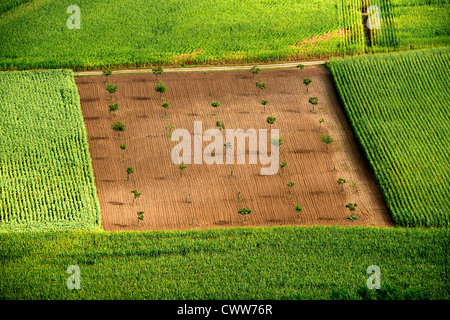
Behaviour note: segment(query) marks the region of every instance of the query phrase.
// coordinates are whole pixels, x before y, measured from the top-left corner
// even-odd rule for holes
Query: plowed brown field
[[[105,76],[76,77],[89,138],[89,145],[102,212],[102,222],[104,230],[145,230],[278,225],[353,225],[394,226],[380,192],[358,146],[340,105],[329,73],[323,65],[303,69],[263,70],[254,77],[249,71],[167,73],[158,77],[167,85],[167,92],[161,95],[153,90],[157,81],[153,74],[110,75],[107,80],[120,86],[110,102],[105,86]],[[214,128],[217,120],[222,121],[229,129],[268,129],[265,119],[269,114],[278,117],[273,127],[279,129],[283,143],[280,149],[280,159],[288,162],[283,174],[260,176],[260,165],[234,165],[234,174],[230,177],[231,165],[189,164],[181,176],[177,167],[170,159],[171,150],[178,143],[170,141],[167,125],[187,129],[192,133],[194,120],[203,121],[203,130]],[[116,132],[112,131],[111,126],[118,119],[127,126],[119,141]],[[237,210],[243,207],[251,208],[252,212],[245,223]],[[329,145],[329,151],[319,137],[324,134],[331,134],[335,141]],[[313,113],[308,102],[309,96],[317,96],[320,102]],[[259,94],[254,82],[261,80],[266,83],[267,88]],[[116,115],[109,113],[108,105],[117,102],[120,106]],[[356,212],[350,213],[345,206],[349,201],[358,203]],[[302,82],[303,78],[312,78],[308,94]],[[128,182],[125,170],[132,165],[135,170]],[[143,194],[132,205],[134,188]],[[342,193],[337,181],[340,177],[347,180]],[[296,183],[289,197],[287,183],[290,179]],[[162,101],[171,103],[165,119]],[[144,211],[144,220],[138,223],[136,211]],[[260,100],[266,98],[269,102],[264,113]],[[217,109],[211,107],[211,101],[219,101],[222,105]],[[304,208],[299,216],[294,208],[297,203]],[[360,220],[351,221],[346,218],[354,213]],[[119,144],[126,144],[125,152],[119,148]],[[243,201],[236,201],[238,190]],[[325,122],[320,126],[319,118],[324,118]],[[185,201],[190,197],[191,203]]]

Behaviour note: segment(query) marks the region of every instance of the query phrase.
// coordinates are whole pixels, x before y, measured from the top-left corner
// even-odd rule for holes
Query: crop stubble
[[[339,103],[330,74],[322,65],[303,69],[263,70],[254,77],[247,71],[168,73],[157,78],[167,84],[167,92],[161,95],[153,90],[157,81],[152,74],[109,75],[109,81],[120,86],[112,101],[108,101],[109,94],[104,88],[105,77],[99,76],[76,78],[89,138],[89,144],[102,212],[102,222],[104,230],[148,230],[248,226],[287,225],[354,225],[393,226],[392,221],[373,176],[359,148]],[[192,133],[194,120],[203,121],[203,131],[214,127],[217,120],[222,121],[229,129],[269,129],[265,119],[269,114],[278,117],[273,127],[279,129],[283,143],[280,148],[280,161],[284,159],[288,162],[283,175],[263,176],[259,174],[261,165],[234,165],[234,176],[230,177],[231,165],[200,165],[188,164],[181,177],[177,166],[170,161],[171,149],[178,143],[170,140],[167,125],[187,129]],[[117,119],[127,125],[120,141],[110,127]],[[335,140],[328,150],[318,136],[329,133]],[[237,211],[244,206],[253,210],[245,223]],[[310,112],[311,107],[308,102],[309,96],[318,96],[319,102],[315,112]],[[117,117],[108,112],[108,104],[119,102]],[[349,202],[356,202],[358,206],[355,213],[350,213],[344,205]],[[260,94],[254,83],[260,79],[268,86]],[[171,104],[166,118],[161,118],[165,110],[160,106],[164,100]],[[289,198],[287,183],[290,179],[295,182],[292,192],[293,196]],[[312,78],[308,94],[302,82],[303,78]],[[134,188],[143,194],[132,205]],[[133,166],[135,171],[127,182],[127,166]],[[343,192],[337,182],[338,178],[347,179]],[[144,220],[138,223],[136,211],[144,211]],[[260,99],[267,99],[269,103],[264,114]],[[298,203],[304,208],[299,216],[293,207]],[[346,219],[351,214],[357,214],[360,219],[353,221]],[[218,108],[211,107],[211,101],[219,101],[222,105]],[[119,144],[126,144],[125,158],[120,148]],[[236,201],[238,190],[243,201]],[[320,117],[325,119],[321,129],[319,122]],[[191,203],[185,203],[190,192]]]

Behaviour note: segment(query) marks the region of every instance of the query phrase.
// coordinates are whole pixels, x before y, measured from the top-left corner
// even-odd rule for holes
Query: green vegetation
[[[338,48],[339,38],[326,39],[315,45],[303,41],[340,28],[339,21],[336,17],[338,0],[317,0],[312,6],[310,1],[286,0],[263,1],[257,0],[209,0],[205,1],[189,0],[147,1],[144,6],[141,0],[128,0],[113,4],[108,1],[93,1],[81,0],[77,2],[81,12],[81,30],[71,30],[66,27],[66,22],[70,15],[66,13],[67,7],[74,4],[70,1],[48,0],[35,0],[22,5],[22,9],[4,13],[0,22],[0,68],[45,68],[68,67],[79,69],[106,68],[112,66],[149,66],[215,63],[223,61],[230,62],[272,61],[284,58],[307,58],[335,52]],[[317,17],[321,22],[316,21],[310,17]]]
[[[126,170],[127,176],[127,181],[131,180],[130,179],[130,174],[131,174],[135,172],[133,167],[131,165],[129,168],[128,166]]]
[[[283,139],[281,138],[272,138],[271,140],[271,144],[278,147],[282,145],[283,143]]]
[[[268,61],[317,58],[325,56],[420,47],[450,44],[450,31],[448,23],[449,2],[422,0],[375,0],[370,3],[380,6],[384,29],[374,31],[373,48],[364,32],[360,0],[316,0],[312,5],[310,1],[286,0],[260,1],[252,0],[225,1],[221,0],[150,1],[144,5],[138,0],[128,0],[112,4],[107,1],[81,1],[77,3],[81,11],[81,30],[71,30],[66,27],[66,22],[70,15],[66,11],[71,2],[53,0],[15,1],[9,0],[0,5],[0,69],[60,68],[67,67],[78,69],[99,69],[114,66],[128,67],[166,65],[212,64],[222,62],[249,63],[259,61]],[[14,10],[6,11],[19,2],[25,2]]]
[[[396,224],[402,226],[450,226],[450,190],[448,186],[450,179],[450,147],[447,140],[450,135],[450,118],[448,112],[450,68],[450,47],[371,56],[350,57],[343,59],[333,59],[330,67],[347,113],[357,137],[364,150],[373,170],[386,202]]]
[[[288,164],[286,160],[284,160],[279,164],[280,166],[281,171],[280,169],[280,175],[283,174],[284,174],[284,167]]]
[[[188,167],[187,166],[183,164],[179,164],[178,166],[180,173],[180,174],[182,178],[182,174],[183,170],[184,170]]]
[[[439,45],[450,45],[450,23],[449,25],[450,2],[447,0],[391,0],[393,11],[393,17],[396,27],[395,31],[398,41],[398,47],[401,49],[416,49]]]
[[[306,87],[307,88],[306,93],[308,93],[308,87],[309,85],[312,81],[313,80],[309,78],[305,78],[303,81],[303,85],[304,83]]]
[[[320,141],[321,141],[326,144],[327,150],[328,152],[328,145],[333,142],[334,142],[334,138],[333,140],[332,136],[328,135],[324,135],[319,137]]]
[[[121,132],[125,131],[126,127],[127,126],[120,121],[117,121],[111,125],[111,129],[116,132],[118,133],[118,139],[120,139],[120,132]]]
[[[2,273],[0,284],[0,299],[233,299],[449,299],[448,282],[448,249],[449,229],[402,229],[363,227],[276,227],[272,228],[246,228],[201,230],[170,232],[78,232],[40,233],[10,233],[0,234],[0,261]],[[368,277],[366,271],[369,265],[378,265],[381,271],[381,290],[368,290],[366,284]],[[66,287],[67,269],[71,265],[78,265],[81,271],[80,290],[70,290]]]
[[[314,108],[309,111],[314,111],[315,107],[316,104],[317,106],[318,102],[318,97],[309,97],[308,101],[313,107]]]
[[[347,205],[346,203],[346,208],[350,209],[348,210],[351,211],[355,211],[357,206],[357,203],[348,203]]]
[[[346,180],[342,178],[339,178],[337,181],[338,184],[341,185],[341,192],[345,191],[344,190],[344,185],[346,182]]]
[[[247,208],[243,207],[245,208],[240,208],[238,211],[238,213],[242,215],[244,217],[243,222],[246,222],[247,216],[248,215],[253,212],[252,211],[250,208]]]
[[[112,100],[112,94],[116,92],[118,88],[118,85],[115,85],[109,82],[106,82],[105,89],[110,93],[110,97],[109,100]]]
[[[155,87],[155,91],[160,93],[160,96],[167,91],[167,87],[166,86],[162,81],[159,81],[156,85]]]
[[[291,181],[290,180],[287,184],[287,185],[289,189],[289,194],[291,194],[291,190],[292,188],[295,184],[295,182]]]
[[[264,113],[266,109],[266,107],[267,103],[268,105],[268,100],[264,99],[263,100],[262,98],[261,103],[264,107]]]
[[[0,299],[405,299],[450,299],[448,271],[448,247],[450,236],[450,146],[450,117],[448,113],[450,66],[450,48],[434,48],[420,51],[333,59],[329,66],[354,131],[368,159],[396,225],[418,228],[327,227],[281,227],[149,232],[101,232],[100,211],[79,98],[72,71],[62,70],[11,72],[0,72],[0,271]],[[162,66],[227,63],[248,63],[255,82],[259,70],[257,63],[283,60],[320,59],[330,56],[446,46],[450,44],[449,0],[374,0],[369,3],[380,7],[381,29],[368,30],[363,0],[176,0],[143,2],[139,0],[109,1],[78,0],[81,11],[81,29],[68,30],[66,8],[74,3],[64,0],[5,0],[0,3],[0,70],[44,68],[102,69],[110,101],[118,87],[108,81],[112,69],[131,67],[151,67],[156,80],[154,90],[162,95],[168,89],[158,77],[163,73]],[[66,287],[67,269],[71,264],[81,267],[81,290],[70,290]],[[367,290],[367,270],[371,264],[381,267],[381,290]],[[363,220],[364,208],[348,202],[348,220]],[[110,126],[120,136],[127,126],[118,121]],[[235,208],[246,223],[251,208]],[[144,211],[133,213],[137,227],[144,222]],[[303,79],[304,65],[298,64],[299,76],[308,89],[311,79]],[[327,146],[335,140],[328,134],[318,137]],[[259,96],[266,86],[260,79],[255,85]],[[304,208],[292,201],[293,208],[300,218]],[[131,192],[133,205],[141,194],[136,188]],[[238,190],[236,202],[248,203]],[[269,115],[266,120],[270,127],[278,119]],[[128,182],[135,169],[129,166],[126,170]],[[110,113],[118,110],[118,103],[108,105]],[[272,145],[281,146],[283,139],[273,138]],[[318,97],[309,97],[314,112]],[[295,182],[288,181],[289,198]],[[180,178],[187,165],[179,164]],[[120,144],[121,151],[125,159],[126,144]],[[225,129],[224,122],[216,121],[219,129]],[[281,174],[287,163],[284,159],[280,164]],[[338,178],[342,193],[345,179]],[[211,107],[218,108],[220,103],[212,100]],[[265,110],[268,100],[259,99]],[[171,106],[165,102],[160,105],[166,110]],[[165,129],[174,130],[170,123]]]
[[[273,125],[275,122],[277,118],[273,116],[269,116],[266,118],[266,122],[271,125]]]
[[[258,65],[255,65],[249,70],[253,75],[254,76],[259,73],[260,70],[261,69],[256,66]]]
[[[136,199],[140,197],[141,195],[140,191],[139,193],[137,189],[133,190],[131,192],[133,195],[133,205],[135,201],[135,199]]]
[[[225,126],[223,122],[219,121],[216,121],[216,125],[219,129],[220,131],[225,130]]]
[[[0,231],[84,229],[100,229],[100,213],[87,141],[87,135],[81,111],[80,102],[72,71],[64,70],[51,70],[47,71],[0,72]]]
[[[258,93],[259,95],[260,91],[264,90],[266,88],[266,84],[264,83],[261,80],[257,82],[255,84],[258,89],[259,89]]]
[[[114,103],[116,104],[111,104],[107,107],[109,107],[109,112],[116,112],[118,109],[118,103]]]
[[[158,76],[159,75],[160,75],[164,72],[161,66],[156,67],[158,68],[153,68],[152,71],[153,75],[154,73],[157,80]]]
[[[341,0],[339,6],[339,18],[344,28],[340,30],[341,37],[340,53],[359,52],[383,52],[395,50],[414,49],[435,46],[441,46],[450,44],[450,27],[448,23],[450,8],[450,2],[443,0],[373,0],[369,1],[359,0]],[[369,5],[374,5],[379,7],[380,29],[367,27],[367,10]],[[361,17],[362,11],[365,15]]]

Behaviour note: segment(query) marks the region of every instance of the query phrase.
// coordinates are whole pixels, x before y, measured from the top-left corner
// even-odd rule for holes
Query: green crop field
[[[448,23],[450,16],[450,1],[444,0],[349,0],[357,4],[352,6],[359,8],[358,4],[365,3],[365,7],[374,5],[379,7],[380,29],[366,29],[367,36],[364,38],[365,52],[381,52],[397,50],[413,49],[424,48],[434,46],[445,46],[450,44],[450,27]],[[353,14],[357,23],[358,21],[360,10],[356,10],[359,12]],[[362,28],[368,23],[365,20]]]
[[[155,63],[174,64],[231,61],[239,62],[256,59],[276,59],[289,56],[307,56],[335,51],[339,42],[338,38],[318,48],[307,44],[304,48],[295,46],[305,39],[338,29],[336,0],[317,0],[312,6],[310,1],[283,0],[273,1],[247,0],[233,1],[211,0],[206,1],[186,0],[153,1],[129,0],[120,2],[83,0],[76,2],[81,11],[81,30],[69,30],[65,24],[70,15],[66,11],[72,1],[48,1],[36,0],[22,5],[22,9],[3,14],[0,21],[0,65],[2,69],[11,68],[64,67],[89,68],[112,65],[135,66]],[[7,35],[14,31],[16,36],[12,39]],[[311,15],[318,17],[319,21],[310,20]]]
[[[0,234],[0,263],[2,274],[0,285],[0,299],[315,299],[449,299],[448,254],[449,229],[398,229],[365,227],[277,227],[263,228],[219,229],[202,231],[166,232],[111,232],[14,233]],[[367,290],[366,283],[368,276],[366,271],[369,265],[380,266],[382,286],[381,290]],[[69,275],[65,272],[70,265],[77,265],[81,271],[80,290],[68,290],[65,284]]]
[[[450,147],[448,141],[450,134],[450,117],[448,113],[450,97],[450,48],[440,48],[400,53],[353,57],[332,60],[330,66],[333,76],[356,135],[373,169],[386,202],[397,225],[404,226],[450,226],[450,191],[449,187],[450,175]]]
[[[258,61],[296,60],[355,53],[449,44],[450,34],[448,25],[450,4],[446,2],[399,0],[374,0],[372,4],[379,5],[383,29],[372,31],[374,41],[368,42],[361,13],[363,2],[359,0],[243,0],[232,1],[214,0],[200,1],[194,0],[144,1],[140,0],[112,1],[81,0],[76,3],[80,8],[81,29],[68,29],[66,22],[70,16],[66,11],[73,2],[66,0],[35,0],[26,2],[11,10],[0,13],[0,69],[60,68],[91,69],[110,66],[121,67],[147,66],[157,64],[172,65],[225,63],[223,62],[244,63]],[[8,1],[4,10],[20,1]]]
[[[450,0],[392,0],[391,4],[393,19],[395,26],[395,35],[398,42],[398,47],[402,49],[416,49],[439,45],[450,45],[450,24],[447,22],[450,21]]]
[[[0,231],[28,230],[97,229],[100,225],[100,213],[87,141],[87,135],[81,111],[79,95],[74,80],[72,70],[51,70],[49,71],[0,72]]]

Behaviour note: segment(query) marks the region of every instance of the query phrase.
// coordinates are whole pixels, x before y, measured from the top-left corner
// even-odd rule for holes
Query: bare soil
[[[109,81],[120,86],[110,102],[105,86],[105,76],[76,77],[89,139],[89,145],[102,212],[102,225],[105,230],[148,230],[251,226],[300,225],[343,225],[394,226],[370,169],[359,148],[337,97],[331,76],[324,66],[311,66],[301,71],[297,69],[263,70],[255,76],[248,71],[165,73],[156,78],[154,74],[114,74],[108,77]],[[170,159],[171,150],[176,144],[167,135],[172,132],[166,126],[188,129],[192,134],[194,120],[203,121],[203,130],[214,128],[217,120],[222,121],[230,129],[268,129],[265,119],[269,114],[278,118],[272,128],[279,129],[283,143],[280,149],[280,161],[284,159],[288,162],[283,173],[272,176],[260,176],[261,164],[233,165],[234,175],[230,175],[232,165],[189,164],[181,176],[177,166]],[[120,139],[110,126],[118,119],[127,126]],[[160,79],[167,85],[167,91],[161,95],[153,89]],[[336,140],[327,147],[318,138],[328,133]],[[320,102],[313,113],[307,99],[311,96],[317,96]],[[242,207],[250,208],[252,212],[245,221],[238,211]],[[108,105],[117,102],[120,108],[116,114],[109,113]],[[255,85],[259,79],[266,83],[266,89],[259,93]],[[349,202],[357,203],[356,212],[350,212],[345,206]],[[127,181],[126,169],[130,165],[136,170]],[[307,91],[302,81],[305,77],[313,79]],[[171,104],[164,119],[165,110],[160,105],[165,101]],[[142,192],[133,205],[133,189]],[[342,191],[337,181],[340,177],[347,180]],[[295,182],[290,196],[287,185],[289,180]],[[138,222],[137,211],[144,211],[144,220]],[[299,215],[295,210],[295,204],[300,204],[304,209]],[[211,107],[211,101],[219,101],[222,105],[218,108]],[[265,111],[260,102],[263,98],[269,101]],[[356,214],[360,219],[352,221],[346,218]],[[119,144],[126,144],[126,151],[120,149]],[[239,192],[242,200],[237,202]],[[321,117],[325,123],[318,123]]]

